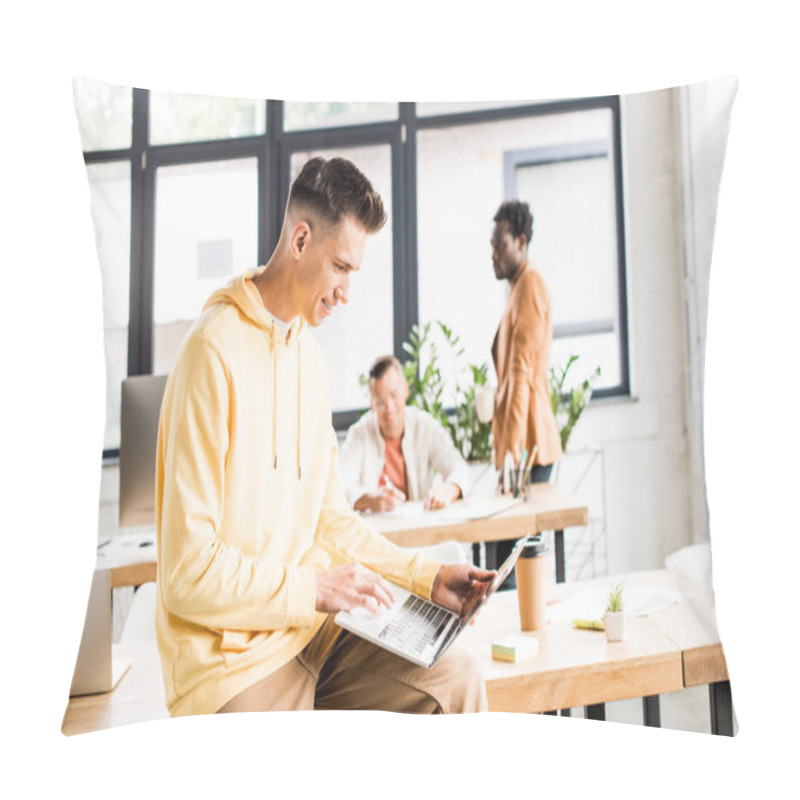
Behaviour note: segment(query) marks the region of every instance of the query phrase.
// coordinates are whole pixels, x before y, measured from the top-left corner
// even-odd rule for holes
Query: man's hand
[[[424,504],[425,510],[435,510],[445,507],[461,496],[461,490],[459,486],[452,482],[440,484],[432,489],[429,493]]]
[[[354,506],[355,510],[361,511],[368,510],[374,512],[380,512],[393,510],[404,503],[407,499],[404,493],[393,486],[383,486],[378,491],[371,493],[365,493],[355,502]]]
[[[463,608],[464,602],[478,584],[488,590],[490,581],[495,577],[495,572],[483,570],[469,563],[459,563],[457,564],[443,564],[435,577],[431,595],[433,602],[460,613]]]
[[[315,573],[316,589],[316,612],[333,613],[361,606],[376,612],[383,606],[390,607],[395,598],[390,589],[377,574],[357,563],[353,563],[326,570],[320,570]]]

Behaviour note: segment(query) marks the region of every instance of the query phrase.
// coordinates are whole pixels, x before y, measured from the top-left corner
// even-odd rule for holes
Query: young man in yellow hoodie
[[[223,711],[328,708],[359,708],[436,713],[486,710],[483,680],[471,657],[454,646],[430,671],[420,668],[336,627],[334,612],[359,606],[375,609],[392,601],[381,575],[451,608],[459,609],[471,585],[493,575],[468,564],[443,565],[395,546],[370,530],[348,506],[338,473],[336,437],[331,425],[330,386],[321,349],[309,329],[322,323],[349,295],[351,275],[361,267],[367,235],[381,229],[386,217],[381,200],[367,179],[347,159],[309,160],[291,187],[281,237],[267,265],[240,277],[211,297],[184,341],[166,387],[159,426],[156,499],[158,562],[156,627],[168,708],[173,716]]]

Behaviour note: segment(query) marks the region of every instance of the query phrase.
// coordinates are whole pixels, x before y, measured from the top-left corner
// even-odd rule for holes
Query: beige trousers
[[[420,667],[337,627],[331,615],[318,633],[299,655],[276,672],[246,689],[223,706],[218,712],[301,710],[322,709],[336,710],[357,709],[429,714],[434,713],[468,713],[488,710],[483,677],[472,655],[455,645],[430,669]]]

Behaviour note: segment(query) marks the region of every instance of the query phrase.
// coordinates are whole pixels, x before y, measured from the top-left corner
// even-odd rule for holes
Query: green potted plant
[[[571,367],[578,359],[578,355],[571,355],[565,367],[560,369],[551,368],[549,374],[550,392],[552,409],[559,427],[562,449],[566,451],[568,441],[573,430],[589,401],[592,393],[592,385],[600,374],[600,366],[596,368],[593,373],[578,384],[566,391],[565,386],[567,375]]]
[[[617,642],[624,640],[625,626],[625,615],[623,599],[623,592],[624,582],[620,582],[612,586],[609,591],[604,618],[604,625],[607,642]]]
[[[440,367],[441,352],[431,337],[432,322],[425,323],[421,328],[417,325],[413,326],[408,341],[401,345],[409,357],[403,365],[409,385],[408,403],[415,405],[431,414],[448,430],[455,445],[466,460],[483,461],[490,459],[492,450],[491,422],[479,419],[476,408],[476,395],[480,388],[486,386],[488,378],[488,367],[485,363],[480,365],[463,363],[464,349],[454,331],[441,321],[434,322],[442,335],[456,368],[454,395],[455,399],[453,411],[449,414],[444,405],[443,395],[445,386]],[[421,366],[424,359],[425,369]]]

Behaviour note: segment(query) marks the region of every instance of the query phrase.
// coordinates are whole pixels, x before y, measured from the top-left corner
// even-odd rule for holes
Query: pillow
[[[362,168],[385,199],[391,222],[369,242],[363,275],[353,280],[351,306],[315,331],[331,370],[334,424],[344,430],[361,391],[357,379],[374,356],[395,349],[396,328],[441,321],[450,327],[473,362],[485,361],[492,381],[491,344],[506,302],[506,284],[493,275],[488,240],[496,207],[507,197],[527,198],[535,215],[529,255],[550,291],[555,334],[550,365],[561,370],[579,353],[569,379],[577,385],[592,376],[593,400],[576,423],[552,480],[586,501],[589,523],[565,530],[567,583],[683,565],[671,572],[685,599],[704,589],[690,578],[709,572],[692,558],[708,559],[709,531],[703,452],[703,375],[711,245],[735,81],[726,79],[649,92],[568,102],[421,103],[406,138],[371,137],[370,130],[401,130],[397,103],[299,103],[148,92],[79,77],[74,84],[77,114],[86,159],[103,290],[107,381],[105,449],[112,458],[120,442],[120,383],[128,373],[170,373],[180,342],[208,296],[235,276],[266,261],[277,238],[288,182],[311,154],[346,155]],[[123,551],[127,539],[153,537],[149,524],[131,531],[118,527],[118,467],[108,459],[100,508],[100,539]],[[709,731],[706,700],[689,689],[662,699],[664,727]],[[670,609],[630,628],[629,643],[653,626],[665,637],[680,637]],[[640,704],[608,695],[607,718],[639,722]],[[142,108],[148,102],[151,143],[144,157],[134,131]],[[280,149],[270,137],[271,126],[282,117],[286,133]],[[396,159],[403,147],[415,149],[404,174]],[[707,623],[714,629],[713,592],[709,586]],[[358,146],[347,131],[364,125]],[[698,643],[679,641],[675,656]],[[724,672],[720,649],[712,652]],[[444,375],[453,392],[455,375]]]

